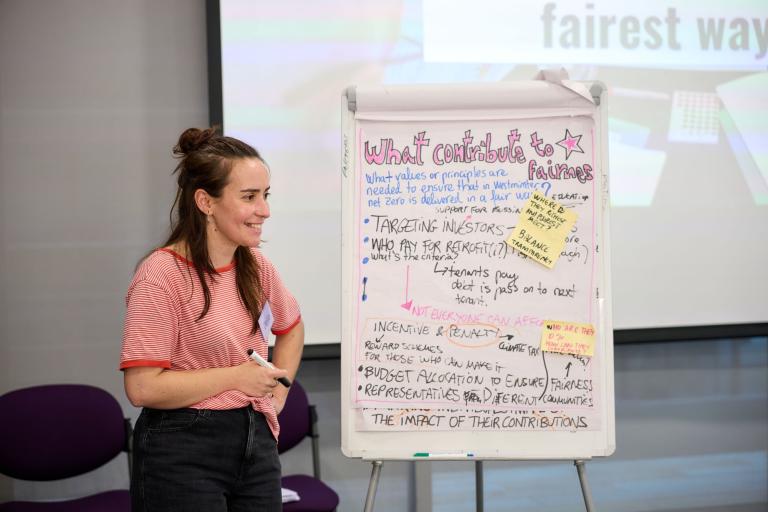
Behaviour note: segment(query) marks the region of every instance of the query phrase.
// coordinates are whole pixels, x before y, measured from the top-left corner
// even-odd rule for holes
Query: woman
[[[242,141],[216,134],[214,129],[201,130],[192,128],[183,132],[173,152],[178,158],[178,184],[172,233],[162,248],[153,251],[138,267],[126,297],[127,309],[120,366],[123,371],[126,393],[132,404],[143,408],[135,427],[131,492],[134,511],[228,511],[281,510],[280,467],[276,444],[279,428],[277,417],[289,391],[275,379],[295,376],[303,350],[304,330],[297,302],[285,288],[274,266],[258,251],[264,222],[269,216],[270,172],[256,150]],[[250,359],[246,351],[253,348],[266,359],[268,331],[277,334],[273,357],[274,369],[266,369]]]

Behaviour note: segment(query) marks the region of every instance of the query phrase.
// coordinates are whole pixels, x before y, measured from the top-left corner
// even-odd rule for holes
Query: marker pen
[[[249,348],[247,352],[251,359],[257,362],[261,366],[265,368],[272,369],[276,369],[272,364],[261,357],[256,351]],[[291,386],[291,381],[286,377],[279,377],[277,380],[287,388]]]
[[[418,452],[414,453],[413,457],[418,458],[443,459],[453,459],[470,458],[474,457],[474,453],[436,453]]]

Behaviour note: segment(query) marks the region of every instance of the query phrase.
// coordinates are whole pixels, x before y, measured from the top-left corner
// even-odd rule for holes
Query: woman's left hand
[[[278,394],[273,394],[270,398],[272,402],[275,409],[277,415],[279,415],[285,405],[286,395],[282,393],[276,393]]]

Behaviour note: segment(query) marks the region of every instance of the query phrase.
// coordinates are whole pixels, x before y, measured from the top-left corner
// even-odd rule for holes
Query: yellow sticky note
[[[592,324],[577,323],[547,320],[543,322],[544,327],[542,332],[541,343],[541,351],[555,352],[588,356],[593,356],[595,343],[595,330]]]
[[[535,191],[523,208],[516,226],[506,243],[513,248],[551,269],[559,257],[564,246],[566,239],[577,219],[577,214],[570,209],[566,208],[555,201],[547,198]]]

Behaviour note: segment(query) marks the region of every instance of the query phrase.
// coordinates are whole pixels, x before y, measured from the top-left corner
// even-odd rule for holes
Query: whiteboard
[[[615,449],[612,335],[609,268],[607,146],[601,84],[572,82],[554,74],[538,80],[489,84],[350,87],[342,97],[342,323],[341,368],[342,451],[346,456],[368,459],[413,459],[424,453],[447,459],[578,459],[610,455]],[[575,212],[578,217],[554,266],[550,269],[512,249],[506,242],[534,191]],[[593,356],[542,351],[540,341],[547,320],[590,324],[596,331]]]

